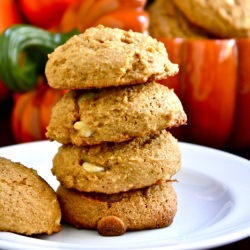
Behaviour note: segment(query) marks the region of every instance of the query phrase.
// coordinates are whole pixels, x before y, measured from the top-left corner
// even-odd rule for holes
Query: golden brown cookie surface
[[[98,144],[104,142],[122,142],[137,137],[141,137],[150,134],[155,134],[163,129],[181,125],[186,123],[186,115],[180,101],[173,91],[164,86],[154,82],[132,86],[108,88],[94,92],[71,91],[64,96],[55,106],[52,112],[51,118],[46,135],[52,140],[56,140],[64,144],[72,143],[78,146],[91,145]]]
[[[48,184],[40,177],[37,174],[34,170],[26,167],[19,163],[15,163],[0,156],[0,231],[6,231],[28,235],[44,233],[49,234],[60,231],[61,210],[60,209],[56,194]]]
[[[144,34],[135,32],[98,26],[87,29],[83,34],[73,36],[64,44],[58,47],[50,54],[47,62],[45,71],[48,83],[52,88],[71,89],[77,89],[100,88],[104,87],[144,83],[149,81],[161,79],[174,75],[178,72],[178,65],[170,62],[164,44],[149,36]]]
[[[115,193],[148,186],[163,180],[168,180],[179,171],[181,163],[181,156],[177,141],[168,131],[162,131],[160,135],[153,135],[134,139],[131,141],[120,143],[106,143],[99,145],[87,147],[78,147],[70,145],[67,146],[63,145],[55,156],[53,162],[53,166],[52,171],[62,185],[68,188],[73,188],[81,191],[90,192]]]
[[[233,1],[229,0],[184,0],[173,0],[176,5],[183,13],[189,21],[205,29],[212,34],[218,37],[226,38],[243,37],[250,37],[250,0],[237,0]]]
[[[176,38],[181,37],[179,38],[198,37],[202,38],[208,37],[207,32],[203,29],[189,22],[182,12],[177,8],[172,0],[154,0],[152,4],[149,6],[148,10],[150,18],[149,32],[153,37],[160,38]]]
[[[121,235],[127,231],[160,228],[168,226],[172,223],[177,210],[177,198],[171,182],[154,185],[143,189],[136,190],[110,195],[94,193],[85,193],[67,189],[60,185],[57,191],[59,201],[61,205],[63,220],[78,228],[97,229],[100,234],[110,236]]]

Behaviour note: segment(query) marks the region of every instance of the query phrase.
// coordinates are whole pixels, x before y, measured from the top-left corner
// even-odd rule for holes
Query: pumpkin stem
[[[66,42],[70,37],[80,32],[76,30],[69,33],[53,33],[43,29],[30,25],[20,24],[22,25],[14,25],[4,31],[0,38],[0,77],[8,88],[16,92],[24,92],[33,89],[36,85],[38,77],[44,74],[44,70],[47,59],[47,54],[53,51],[58,46]]]

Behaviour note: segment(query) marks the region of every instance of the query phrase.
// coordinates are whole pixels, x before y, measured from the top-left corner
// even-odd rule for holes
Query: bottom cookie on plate
[[[60,185],[57,191],[58,198],[62,209],[62,217],[64,221],[78,228],[94,229],[98,230],[99,234],[106,236],[115,236],[124,234],[127,231],[131,231],[158,228],[167,227],[172,223],[177,210],[177,196],[171,181],[170,181],[159,184],[156,184],[146,188],[113,194],[90,193],[77,191],[72,189],[68,189]]]

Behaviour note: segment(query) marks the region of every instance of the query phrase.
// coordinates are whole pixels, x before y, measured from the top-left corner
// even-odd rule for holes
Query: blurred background
[[[65,92],[52,89],[47,85],[44,70],[47,54],[74,34],[83,32],[86,28],[100,24],[149,34],[165,44],[171,60],[179,64],[180,71],[178,75],[159,82],[174,89],[181,100],[188,117],[188,124],[172,131],[179,140],[225,150],[250,159],[250,44],[249,33],[239,32],[240,26],[226,33],[211,29],[207,26],[190,19],[174,0],[157,0],[153,1],[139,0],[124,1],[120,0],[41,0],[37,1],[23,0],[0,0],[0,132],[0,146],[46,139],[45,133],[50,117],[50,113],[53,106]]]

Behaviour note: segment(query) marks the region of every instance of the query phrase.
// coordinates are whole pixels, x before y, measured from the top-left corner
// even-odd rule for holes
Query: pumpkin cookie
[[[148,11],[150,18],[149,32],[151,36],[159,38],[175,38],[179,37],[183,38],[198,37],[208,37],[207,32],[203,29],[189,22],[180,10],[174,4],[173,0],[156,0],[149,6]]]
[[[77,89],[100,88],[112,86],[127,85],[144,83],[149,81],[162,79],[174,75],[178,72],[178,65],[174,64],[169,61],[167,52],[164,44],[149,36],[138,32],[126,31],[116,28],[109,28],[100,25],[100,26],[87,29],[83,34],[76,35],[71,38],[64,44],[56,48],[49,56],[46,66],[45,71],[48,83],[52,88],[67,89]]]
[[[157,133],[163,129],[181,125],[186,123],[186,115],[180,101],[173,91],[164,86],[154,82],[131,86],[124,86],[92,91],[70,91],[56,104],[52,111],[51,119],[47,131],[46,136],[52,140],[56,140],[61,143],[66,144],[72,143],[79,146],[99,144],[103,142],[122,142],[137,137],[142,137],[148,134],[153,134]]]
[[[234,1],[222,0],[185,0],[187,1],[179,0],[173,0],[174,2],[183,13],[190,22],[203,28],[218,37],[226,38],[241,37],[250,37],[250,0],[238,0]]]
[[[127,231],[160,228],[168,226],[172,223],[177,210],[177,198],[171,182],[163,182],[165,183],[155,185],[142,189],[129,191],[127,192],[109,195],[96,193],[88,193],[80,192],[60,186],[57,191],[58,197],[61,207],[63,220],[78,228],[97,229],[101,235],[112,236],[121,235]]]
[[[68,188],[73,188],[78,190],[87,192],[114,193],[126,191],[132,189],[140,188],[151,185],[162,180],[168,180],[180,169],[181,161],[181,156],[177,141],[168,131],[162,131],[160,135],[152,135],[141,138],[137,138],[131,141],[120,143],[105,143],[94,146],[78,147],[71,145],[64,145],[60,147],[58,153],[54,156],[52,172],[57,178],[61,184]]]
[[[6,231],[28,235],[45,233],[47,235],[60,231],[61,212],[56,194],[50,186],[32,169],[26,167],[19,163],[15,163],[5,158],[0,157],[0,231]]]

